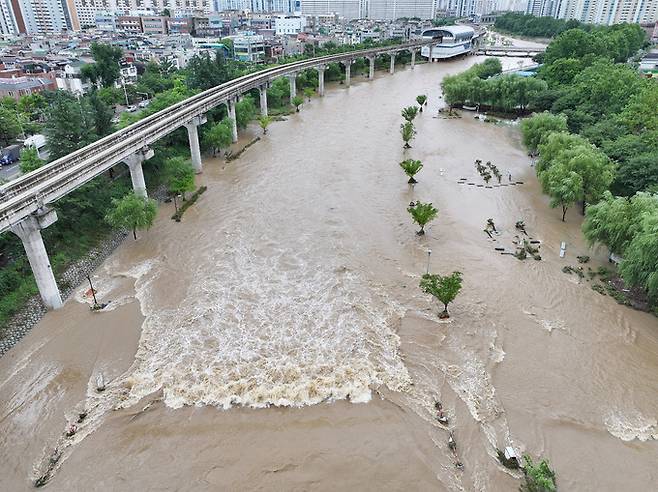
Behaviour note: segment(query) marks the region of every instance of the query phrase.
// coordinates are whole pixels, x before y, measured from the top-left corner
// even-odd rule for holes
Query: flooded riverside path
[[[114,300],[111,311],[94,314],[74,298],[49,315],[0,361],[0,490],[29,490],[56,445],[63,453],[48,490],[518,490],[518,481],[495,461],[495,449],[506,445],[551,459],[561,490],[650,490],[656,482],[658,453],[658,322],[651,316],[622,307],[560,270],[586,251],[579,229],[581,218],[571,210],[565,224],[542,196],[515,128],[471,119],[437,119],[441,76],[463,70],[480,59],[472,58],[424,66],[333,89],[278,124],[236,161],[206,160],[198,182],[209,189],[178,224],[169,219],[174,205],[162,205],[156,224],[137,241],[127,240],[94,275],[101,300]],[[438,322],[438,307],[417,286],[424,270],[430,248],[432,272],[463,271],[464,289],[451,308],[451,322]],[[542,261],[520,261],[494,251],[495,246],[510,248],[516,220],[525,220],[529,234],[542,241]],[[418,135],[405,152],[399,135],[400,111],[422,93],[429,95],[430,105],[416,119]],[[483,185],[472,163],[478,158],[495,164],[523,185],[488,188],[458,184],[460,178]],[[432,201],[440,213],[425,237],[418,237],[406,209],[411,200]],[[449,416],[465,471],[457,470],[447,446],[448,432],[435,420],[434,401],[440,400]],[[424,161],[413,189],[397,163],[407,157]],[[89,413],[72,439],[60,440],[65,429],[83,410]],[[490,216],[501,233],[492,243],[481,230]],[[94,391],[99,372],[109,381],[104,393]],[[567,258],[558,258],[560,241],[568,242]],[[605,258],[594,255],[593,269]]]

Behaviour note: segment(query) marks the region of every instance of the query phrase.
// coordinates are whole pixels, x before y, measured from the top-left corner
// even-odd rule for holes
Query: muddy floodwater
[[[27,491],[52,459],[57,463],[48,490],[384,490],[517,491],[520,476],[499,466],[494,450],[508,446],[551,459],[562,491],[648,491],[658,480],[658,323],[655,317],[626,308],[592,290],[588,281],[560,271],[564,265],[577,265],[576,255],[591,254],[593,269],[605,263],[605,252],[588,252],[580,232],[581,215],[571,209],[564,224],[542,195],[515,125],[486,123],[466,114],[460,119],[439,119],[441,77],[462,71],[479,59],[471,58],[378,74],[372,83],[357,77],[349,89],[337,84],[282,122],[272,124],[268,133],[234,162],[206,159],[198,182],[209,188],[178,224],[170,219],[174,204],[162,204],[156,224],[136,242],[129,238],[93,275],[101,300],[112,301],[106,312],[91,314],[83,298],[84,287],[59,310],[51,313],[0,361],[0,491]],[[451,307],[451,321],[439,322],[438,307],[417,285],[428,264],[433,273],[463,272],[463,291]],[[514,223],[524,219],[529,236],[540,242],[542,261],[520,261],[493,248],[513,249]],[[425,92],[430,103],[416,119],[417,135],[410,150],[403,151],[399,134],[400,110]],[[432,202],[440,211],[425,237],[418,237],[406,209],[416,199]],[[474,160],[492,161],[504,174],[487,187],[474,168]],[[409,156],[425,164],[412,188],[397,163]],[[450,421],[446,428],[435,419],[434,402],[441,401]],[[492,242],[483,231],[487,218],[493,218],[499,233]],[[87,414],[71,438],[62,437],[81,412]],[[448,429],[455,431],[457,458],[447,449]],[[241,147],[260,131],[255,128],[241,134]],[[104,393],[95,391],[99,373],[108,382]],[[559,258],[560,242],[567,242],[566,258]],[[508,67],[518,66],[518,60],[504,59]]]

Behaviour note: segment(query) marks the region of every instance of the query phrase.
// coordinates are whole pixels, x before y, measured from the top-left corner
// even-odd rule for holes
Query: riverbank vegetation
[[[642,78],[628,61],[645,43],[645,33],[637,25],[617,25],[609,27],[596,27],[589,30],[573,29],[561,33],[548,45],[538,77],[547,84],[546,89],[535,95],[532,104],[539,112],[521,123],[524,143],[533,155],[538,155],[536,171],[544,192],[551,197],[551,207],[561,207],[563,220],[569,206],[580,203],[585,216],[583,231],[591,245],[601,244],[621,257],[619,272],[626,288],[640,288],[646,292],[655,309],[658,302],[658,175],[658,82]]]
[[[579,28],[585,30],[589,30],[592,25],[582,23],[576,20],[572,20],[556,19],[552,17],[538,17],[528,14],[524,14],[516,12],[507,12],[497,16],[494,25],[494,29],[502,33],[530,37],[551,38],[561,33],[570,29]]]
[[[448,306],[456,298],[462,287],[462,272],[456,271],[451,274],[443,276],[436,274],[427,273],[423,275],[420,282],[420,286],[423,291],[435,297],[438,301],[442,303],[444,307],[443,311],[438,315],[442,319],[446,319],[450,317],[448,311]]]

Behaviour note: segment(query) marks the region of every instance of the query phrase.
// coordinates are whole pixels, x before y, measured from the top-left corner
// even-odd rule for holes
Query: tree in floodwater
[[[414,177],[423,167],[423,163],[419,160],[407,159],[399,163],[400,167],[404,170],[405,174],[409,177],[408,183],[413,184],[417,183]]]
[[[134,239],[137,240],[136,229],[147,229],[152,225],[157,213],[157,206],[155,200],[149,199],[138,195],[134,193],[129,193],[122,198],[112,200],[113,208],[105,217],[106,221],[113,227],[132,230]]]
[[[427,104],[427,96],[425,95],[418,95],[416,98],[417,103],[419,104],[419,109],[421,113],[423,110],[423,106]]]
[[[304,102],[303,97],[302,97],[298,95],[294,97],[293,97],[291,101],[291,102],[295,107],[297,112],[299,112],[299,109],[300,107],[303,103]]]
[[[417,235],[424,235],[425,233],[424,226],[435,219],[438,214],[438,210],[433,207],[432,203],[421,203],[419,200],[414,206],[410,206],[407,210],[410,214],[414,222],[416,222],[420,226],[420,230],[417,233]]]
[[[415,106],[408,106],[410,107],[403,108],[401,112],[402,117],[408,122],[412,123],[418,113],[418,108]]]
[[[526,454],[523,457],[525,463],[523,469],[525,479],[525,483],[521,487],[522,492],[555,492],[557,489],[555,481],[557,476],[554,471],[550,468],[548,460],[543,459],[535,464],[531,457]]]
[[[401,135],[404,142],[404,148],[411,148],[409,142],[415,137],[416,131],[414,127],[413,123],[408,121],[401,125]]]
[[[546,112],[542,113],[534,114],[532,117],[522,120],[521,127],[524,145],[534,153],[537,149],[543,138],[554,132],[568,132],[567,119],[565,115],[556,115]]]
[[[559,164],[551,167],[546,171],[540,174],[540,180],[542,184],[543,190],[551,199],[550,204],[551,208],[562,207],[562,220],[564,223],[567,210],[570,206],[583,199],[584,194],[582,177],[574,171],[568,169],[563,165]]]
[[[305,98],[306,96],[309,102],[310,102],[315,93],[315,91],[314,89],[310,87],[306,87],[303,91]]]
[[[185,193],[195,190],[195,182],[194,178],[195,172],[190,161],[182,157],[173,157],[166,160],[164,168],[164,178],[168,191],[175,195],[181,194],[185,201]]]
[[[462,272],[456,271],[449,275],[443,276],[436,274],[424,274],[420,282],[420,286],[423,291],[435,297],[444,305],[444,310],[438,315],[442,319],[449,318],[448,308],[448,304],[454,300],[462,287]]]
[[[264,115],[261,115],[258,119],[259,126],[260,126],[263,131],[263,135],[267,133],[267,129],[271,122],[272,122],[272,118],[268,116]]]
[[[213,150],[213,156],[216,156],[221,149],[229,147],[232,142],[232,121],[228,118],[224,118],[224,119],[207,130],[204,134],[204,140],[206,145],[210,146]]]

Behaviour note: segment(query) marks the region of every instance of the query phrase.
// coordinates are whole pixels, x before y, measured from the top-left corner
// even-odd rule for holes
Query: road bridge
[[[346,73],[345,84],[349,87],[351,80],[351,64],[358,58],[369,59],[369,78],[374,79],[375,57],[382,55],[390,56],[390,73],[394,73],[395,56],[402,51],[411,52],[411,68],[414,68],[416,55],[424,45],[433,44],[434,40],[423,40],[415,42],[324,56],[276,66],[243,76],[205,91],[160,111],[62,158],[56,160],[0,187],[0,233],[10,231],[17,235],[22,241],[45,306],[50,309],[58,308],[63,304],[41,235],[41,230],[57,221],[56,212],[47,206],[119,163],[128,164],[135,193],[146,197],[146,186],[141,164],[154,154],[148,146],[179,128],[184,127],[188,130],[192,164],[198,174],[203,170],[197,128],[206,121],[205,113],[221,104],[226,104],[232,124],[233,143],[239,139],[235,115],[235,104],[241,95],[256,88],[260,94],[260,108],[263,115],[267,114],[267,88],[277,77],[288,77],[290,84],[291,98],[296,94],[296,74],[307,69],[317,69],[319,79],[318,94],[324,96],[324,72],[329,63],[343,63]]]
[[[503,46],[480,46],[474,51],[477,55],[513,57],[533,57],[538,54],[545,52],[546,47],[525,47]]]

